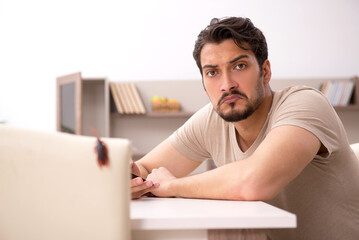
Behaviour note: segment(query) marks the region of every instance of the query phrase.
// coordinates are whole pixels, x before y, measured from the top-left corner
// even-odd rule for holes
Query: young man
[[[211,102],[200,110],[178,130],[143,158],[135,163],[131,163],[133,173],[146,178],[145,183],[139,177],[131,180],[132,198],[138,198],[149,192],[159,197],[173,197],[242,200],[260,200],[297,214],[298,228],[289,230],[284,229],[268,232],[272,239],[359,239],[359,162],[350,148],[344,127],[331,105],[321,93],[309,87],[291,87],[278,92],[272,92],[269,84],[271,77],[271,67],[267,57],[267,46],[265,38],[260,30],[255,27],[249,19],[239,18],[226,18],[221,20],[215,19],[198,36],[193,54],[201,73],[205,90]],[[197,175],[186,176],[206,159],[213,159],[218,168]]]

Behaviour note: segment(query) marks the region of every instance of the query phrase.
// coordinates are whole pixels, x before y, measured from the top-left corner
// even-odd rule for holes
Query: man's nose
[[[222,78],[221,91],[226,92],[228,92],[232,90],[237,88],[238,86],[238,84],[230,73],[226,72],[224,72],[222,76]]]

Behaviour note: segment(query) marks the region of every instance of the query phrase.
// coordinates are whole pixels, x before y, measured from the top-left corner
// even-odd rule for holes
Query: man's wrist
[[[166,191],[167,192],[169,197],[178,197],[177,191],[178,191],[177,187],[178,185],[177,183],[179,179],[177,178],[175,178],[167,182]]]
[[[184,193],[183,195],[184,187],[184,179],[186,178],[175,178],[169,182],[169,187],[168,185],[170,195],[173,197],[185,197]]]

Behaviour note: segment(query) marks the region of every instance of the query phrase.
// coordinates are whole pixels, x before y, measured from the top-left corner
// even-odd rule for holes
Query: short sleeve
[[[180,153],[189,158],[195,161],[199,161],[201,162],[210,158],[210,154],[206,149],[206,132],[208,115],[210,111],[210,107],[211,106],[207,105],[201,109],[197,112],[169,137],[171,143]]]
[[[278,104],[277,102],[276,110],[272,117],[272,128],[273,128],[283,125],[294,125],[306,129],[315,135],[328,150],[328,155],[337,150],[340,145],[338,140],[346,136],[343,132],[344,129],[338,116],[333,108],[328,101],[325,96],[315,89],[307,88],[293,88],[290,92],[284,96]]]

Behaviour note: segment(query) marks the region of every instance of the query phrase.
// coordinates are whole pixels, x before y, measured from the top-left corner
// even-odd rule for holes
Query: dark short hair
[[[201,64],[200,57],[203,46],[208,43],[216,43],[218,44],[228,39],[233,39],[237,46],[245,50],[251,50],[254,54],[262,72],[262,68],[261,67],[266,59],[268,58],[268,52],[267,45],[265,37],[261,31],[257,28],[254,25],[249,18],[233,17],[220,19],[216,18],[212,19],[209,25],[203,30],[199,34],[194,46],[193,56],[200,71],[203,75]],[[247,48],[249,45],[249,49]]]

